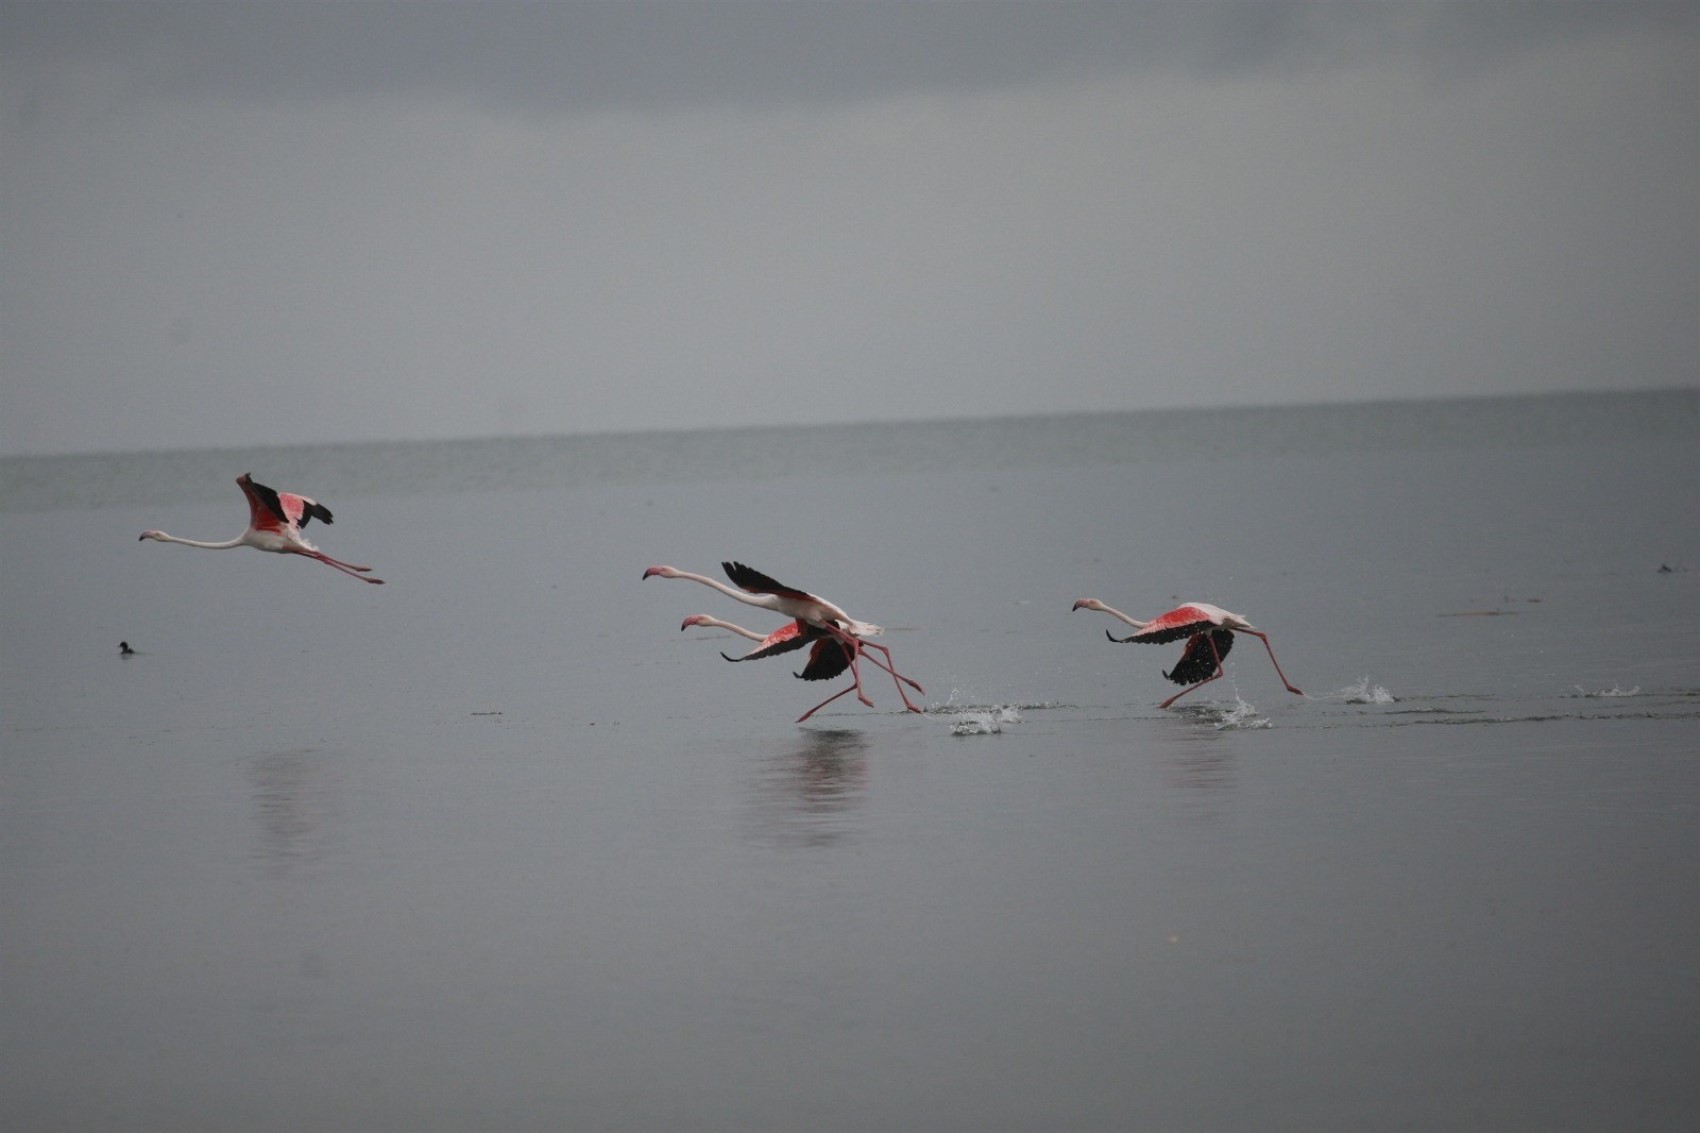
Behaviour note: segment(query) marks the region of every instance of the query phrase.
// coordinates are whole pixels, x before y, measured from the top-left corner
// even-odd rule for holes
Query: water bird
[[[740,657],[733,657],[722,651],[721,656],[731,663],[771,657],[811,645],[810,656],[803,670],[793,675],[805,680],[829,679],[844,672],[849,665],[850,652],[826,631],[799,621],[793,621],[766,635],[714,617],[699,614],[687,617],[681,625],[681,631],[692,627],[721,628],[758,642],[758,647]]]
[[[135,655],[136,652],[127,641],[121,641],[118,646],[120,656],[127,657]]]
[[[280,492],[254,481],[250,473],[245,473],[236,479],[251,506],[249,526],[240,536],[225,542],[204,542],[175,537],[158,530],[146,530],[138,539],[174,543],[205,549],[225,549],[245,546],[272,553],[296,554],[315,559],[367,583],[382,584],[384,580],[364,576],[373,568],[349,563],[325,555],[302,535],[302,529],[315,517],[326,524],[332,523],[332,513],[324,506],[311,498],[287,492]]]
[[[796,644],[780,648],[756,649],[746,659],[788,651],[814,639],[828,638],[840,645],[845,665],[851,672],[854,684],[806,712],[796,721],[800,723],[824,706],[853,690],[864,705],[872,707],[872,700],[865,694],[857,661],[865,654],[891,676],[908,711],[923,712],[906,697],[904,683],[923,693],[921,685],[895,671],[888,648],[864,639],[884,632],[881,627],[852,618],[843,609],[819,596],[782,584],[740,562],[722,562],[722,566],[734,587],[709,577],[668,566],[651,566],[644,571],[643,580],[655,576],[696,581],[750,606],[769,610],[793,619],[793,625],[777,632],[797,638]],[[822,666],[829,664],[830,653],[818,653]],[[822,679],[843,671],[841,667],[836,672],[805,679]],[[884,660],[866,653],[867,649],[881,653]]]
[[[1288,691],[1303,696],[1303,692],[1289,682],[1280,668],[1266,634],[1256,629],[1243,617],[1207,603],[1188,602],[1147,621],[1140,621],[1095,599],[1086,598],[1075,601],[1072,610],[1087,609],[1105,612],[1126,622],[1141,632],[1120,639],[1105,631],[1112,643],[1166,643],[1185,638],[1187,643],[1180,660],[1173,669],[1163,673],[1166,679],[1187,686],[1158,706],[1166,709],[1182,696],[1223,675],[1222,661],[1231,650],[1235,632],[1248,633],[1261,639],[1280,678]]]
[[[810,645],[809,657],[803,669],[793,675],[805,681],[827,680],[840,675],[850,666],[851,651],[824,630],[800,621],[793,621],[766,635],[708,615],[698,614],[684,618],[680,631],[693,627],[720,628],[758,642],[757,647],[740,657],[733,657],[722,651],[721,656],[729,662],[740,662],[771,657]],[[855,689],[853,684],[807,712],[798,722],[806,719],[821,707]],[[877,658],[869,657],[875,664],[884,667]]]

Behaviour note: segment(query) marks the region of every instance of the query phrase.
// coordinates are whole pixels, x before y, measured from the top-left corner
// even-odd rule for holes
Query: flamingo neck
[[[1150,623],[1138,620],[1116,609],[1100,603],[1101,610],[1121,620],[1137,629],[1143,629]]]
[[[745,604],[760,608],[773,610],[778,608],[776,600],[770,595],[753,595],[739,589],[727,585],[707,576],[684,571],[676,571],[674,577],[695,581],[715,589]]]
[[[764,640],[764,635],[738,625],[716,618],[704,615],[699,617],[693,624],[699,627],[718,628],[731,632],[754,641]]]
[[[229,549],[245,545],[246,540],[244,535],[225,542],[209,542],[192,540],[161,533],[154,537],[159,541],[169,542],[202,549]]]

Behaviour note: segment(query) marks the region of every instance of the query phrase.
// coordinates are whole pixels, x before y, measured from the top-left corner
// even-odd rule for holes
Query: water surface
[[[1699,397],[1692,393],[706,433],[75,457],[0,462],[0,1123],[9,1129],[909,1128],[1685,1128],[1700,1116],[1700,767]],[[779,620],[687,582],[639,578],[655,562],[709,573],[735,557],[883,624],[898,667],[926,685],[925,715],[903,714],[888,680],[794,725],[827,690],[791,679],[792,658],[727,666],[741,639],[677,628],[698,611],[769,629]],[[1160,712],[1178,648],[1109,644],[1110,618],[1069,608],[1088,595],[1144,617],[1190,597],[1241,611],[1267,632],[1303,699],[1284,692],[1255,640],[1242,640],[1223,680]],[[327,553],[374,565],[388,585],[368,588],[307,560],[137,543],[144,527],[221,540],[242,527],[240,472],[326,501],[338,522],[315,536]]]

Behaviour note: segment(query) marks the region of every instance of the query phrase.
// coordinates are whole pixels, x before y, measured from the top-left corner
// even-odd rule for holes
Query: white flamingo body
[[[368,583],[382,584],[383,580],[364,576],[373,568],[345,562],[324,554],[302,534],[302,529],[315,518],[327,524],[332,523],[332,512],[309,497],[278,491],[254,481],[250,473],[236,478],[250,505],[250,521],[247,529],[235,538],[224,542],[207,542],[176,537],[157,530],[146,530],[138,539],[173,543],[204,549],[227,549],[247,547],[272,553],[299,555],[317,560]]]
[[[850,668],[853,684],[800,716],[799,723],[838,697],[854,690],[864,705],[873,706],[861,683],[858,661],[870,649],[883,654],[884,660],[872,658],[877,666],[891,674],[908,711],[923,711],[908,700],[903,685],[923,691],[918,683],[894,671],[888,648],[863,639],[883,633],[882,627],[850,617],[842,608],[816,595],[784,585],[739,562],[724,562],[722,566],[736,586],[728,586],[713,578],[667,566],[651,566],[642,576],[685,579],[703,584],[745,604],[779,613],[793,620],[792,624],[764,637],[701,614],[687,620],[681,629],[694,625],[717,625],[764,643],[743,658],[727,660],[749,660],[791,650],[813,640],[810,664],[798,675],[807,679],[824,679]],[[825,644],[828,637],[842,647],[836,650]]]
[[[1166,643],[1185,638],[1187,643],[1181,659],[1164,676],[1175,683],[1188,685],[1158,706],[1165,709],[1186,694],[1223,675],[1222,661],[1231,649],[1235,632],[1251,634],[1262,640],[1279,677],[1287,690],[1297,695],[1305,695],[1285,678],[1266,635],[1241,616],[1209,603],[1187,602],[1147,621],[1138,620],[1095,599],[1086,598],[1075,601],[1074,610],[1085,608],[1110,614],[1134,627],[1138,632],[1122,639],[1106,633],[1114,643]]]

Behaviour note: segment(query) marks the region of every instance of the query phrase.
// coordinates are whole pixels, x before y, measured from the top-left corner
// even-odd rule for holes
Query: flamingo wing
[[[796,650],[821,635],[821,631],[800,621],[792,621],[761,640],[754,649],[741,657],[735,658],[722,654],[728,661],[744,661],[769,657]]]
[[[851,659],[849,649],[845,644],[834,638],[822,636],[815,643],[811,651],[809,660],[802,671],[794,675],[801,679],[811,681],[830,679],[841,674],[849,668]]]
[[[281,491],[278,496],[285,513],[298,528],[304,528],[311,519],[317,519],[326,524],[333,523],[332,512],[311,498]]]
[[[1190,685],[1204,681],[1217,673],[1220,660],[1224,660],[1233,646],[1235,636],[1230,629],[1216,628],[1190,636],[1183,654],[1172,670],[1164,672],[1164,677],[1177,684]],[[1211,647],[1213,641],[1215,649],[1213,654]]]
[[[762,573],[739,562],[723,562],[722,566],[730,580],[741,589],[751,593],[772,595],[800,601],[815,601],[814,596],[800,590],[783,585]]]
[[[244,474],[236,480],[248,500],[250,508],[250,527],[257,531],[280,532],[290,523],[276,492],[268,487],[254,482],[250,474]]]
[[[1121,642],[1154,643],[1160,644],[1191,637],[1219,624],[1208,612],[1191,605],[1183,605],[1158,616],[1150,621],[1138,632],[1126,638],[1112,639]]]
[[[298,530],[315,517],[327,524],[332,523],[332,512],[312,499],[291,493],[281,492],[253,480],[250,474],[245,474],[237,480],[249,501],[251,512],[251,524],[256,530],[279,531],[285,526]]]

